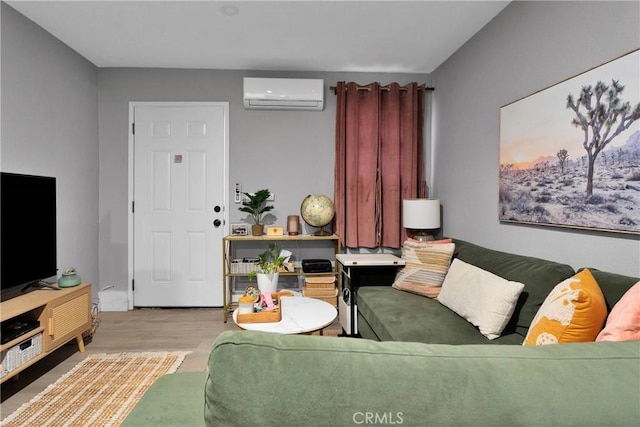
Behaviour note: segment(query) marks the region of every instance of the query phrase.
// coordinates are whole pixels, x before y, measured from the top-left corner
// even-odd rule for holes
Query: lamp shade
[[[440,228],[440,203],[439,199],[405,199],[403,202],[403,226],[406,228],[419,230],[424,229],[436,229]]]

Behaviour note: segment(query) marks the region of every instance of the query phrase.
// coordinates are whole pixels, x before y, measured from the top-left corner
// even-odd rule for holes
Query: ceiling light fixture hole
[[[220,8],[220,12],[225,15],[228,16],[237,16],[239,13],[239,9],[237,6],[233,5],[225,5],[221,7]]]

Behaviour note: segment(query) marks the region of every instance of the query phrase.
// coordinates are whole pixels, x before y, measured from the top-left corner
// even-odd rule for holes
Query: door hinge
[[[132,123],[132,134],[135,135],[135,123]]]
[[[135,213],[135,203],[136,202],[132,201],[131,208],[131,212],[134,213]]]
[[[135,290],[135,282],[133,278],[131,282],[132,291]]]

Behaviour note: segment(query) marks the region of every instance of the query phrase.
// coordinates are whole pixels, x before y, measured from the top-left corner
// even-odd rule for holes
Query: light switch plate
[[[240,183],[236,183],[235,186],[235,190],[234,199],[235,203],[241,203],[242,195],[242,187]]]

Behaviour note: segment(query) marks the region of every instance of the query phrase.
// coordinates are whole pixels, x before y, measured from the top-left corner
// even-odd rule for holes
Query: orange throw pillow
[[[621,341],[640,340],[640,282],[638,282],[627,291],[619,301],[615,304],[608,317],[605,327],[596,338],[596,341]]]
[[[585,269],[572,277],[563,281],[555,287],[547,297],[535,316],[524,342],[524,345],[538,345],[562,343],[594,341],[601,330],[607,315],[606,302],[598,284],[589,270]]]

